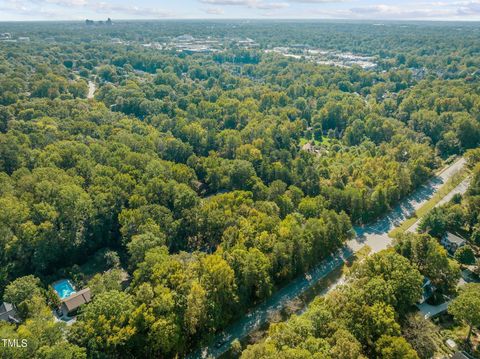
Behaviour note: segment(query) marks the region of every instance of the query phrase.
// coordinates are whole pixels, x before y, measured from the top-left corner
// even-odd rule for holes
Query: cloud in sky
[[[464,15],[479,15],[480,13],[480,0],[476,0],[478,1],[468,1],[458,2],[458,13]]]
[[[441,0],[437,1],[421,0],[267,0],[82,0],[0,0],[0,21],[17,20],[55,20],[62,19],[66,20],[101,19],[108,17],[115,19],[154,19],[177,18],[254,18],[269,17],[273,18],[318,19],[374,19],[397,20],[480,20],[480,0]]]
[[[297,3],[316,4],[323,4],[340,3],[348,1],[349,0],[288,0],[292,3]]]
[[[290,5],[286,2],[274,2],[254,0],[200,0],[200,2],[207,4],[221,6],[240,6],[249,8],[267,10],[278,9],[282,9],[287,7]]]
[[[209,8],[205,9],[205,13],[207,14],[214,15],[223,15],[225,12],[226,11],[221,8],[216,7],[214,8]]]
[[[149,4],[142,5],[142,1],[116,1],[72,0],[0,0],[0,21],[19,20],[55,20],[60,19],[73,20],[89,18],[99,18],[106,16],[122,16],[122,18],[166,18],[175,17],[175,13],[167,8],[147,5]]]

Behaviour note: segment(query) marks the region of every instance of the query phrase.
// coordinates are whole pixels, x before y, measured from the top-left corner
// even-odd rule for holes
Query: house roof
[[[9,321],[10,321],[13,319],[11,318],[16,319],[16,311],[13,305],[9,303],[4,302],[0,304],[0,320]]]
[[[0,314],[6,313],[12,311],[13,309],[13,305],[9,303],[4,302],[0,304]]]
[[[305,143],[302,147],[302,150],[306,151],[310,151],[314,150],[314,146],[309,142]]]
[[[82,305],[87,303],[91,301],[91,292],[89,288],[85,288],[85,289],[73,294],[67,298],[63,299],[62,301],[65,306],[69,312],[73,311]]]
[[[466,242],[466,240],[456,235],[449,232],[447,232],[446,235],[446,239],[451,243],[453,243],[457,245],[458,246],[464,245]]]
[[[429,278],[425,277],[424,276],[423,284],[422,289],[423,287],[423,292],[422,297],[419,303],[423,303],[429,299],[433,295],[435,291],[435,287],[432,284]]]

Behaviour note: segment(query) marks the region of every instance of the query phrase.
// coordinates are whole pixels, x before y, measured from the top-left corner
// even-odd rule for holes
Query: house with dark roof
[[[0,320],[7,321],[11,323],[16,323],[17,325],[20,321],[17,313],[15,308],[12,304],[4,302],[0,304]]]
[[[441,242],[441,244],[452,254],[454,254],[457,249],[467,244],[467,241],[463,238],[455,234],[448,232],[442,237]]]
[[[73,294],[66,298],[62,300],[61,309],[63,316],[70,316],[75,313],[78,308],[87,303],[91,301],[91,292],[89,288],[86,288],[82,290]]]
[[[467,355],[462,352],[457,352],[450,358],[453,359],[469,359],[471,358],[467,356]]]
[[[425,277],[424,276],[422,288],[423,291],[421,301],[420,299],[419,304],[421,304],[425,303],[428,299],[432,297],[436,289],[431,282],[429,278]]]

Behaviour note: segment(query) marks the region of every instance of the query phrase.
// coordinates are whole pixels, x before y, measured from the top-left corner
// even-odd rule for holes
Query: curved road
[[[96,86],[94,82],[89,80],[88,83],[88,93],[87,98],[89,99],[93,99],[96,90]]]
[[[270,315],[284,308],[287,303],[299,296],[342,265],[358,251],[366,245],[370,247],[373,253],[380,251],[388,247],[393,240],[387,235],[392,229],[412,214],[432,197],[442,185],[465,165],[465,160],[460,158],[412,194],[403,200],[385,216],[373,223],[362,227],[355,227],[356,237],[346,243],[344,247],[324,260],[316,267],[303,276],[298,277],[282,288],[261,304],[226,328],[223,332],[218,334],[210,346],[196,351],[186,357],[192,359],[197,358],[218,357],[228,351],[232,342],[236,339],[242,339],[268,322]],[[339,280],[329,286],[326,291],[337,285]]]

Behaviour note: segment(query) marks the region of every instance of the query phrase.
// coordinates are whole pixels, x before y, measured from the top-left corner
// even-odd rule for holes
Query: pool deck
[[[69,279],[61,279],[51,284],[52,287],[58,296],[62,301],[68,298],[77,292],[74,285],[72,283]],[[63,293],[66,289],[67,293]]]

